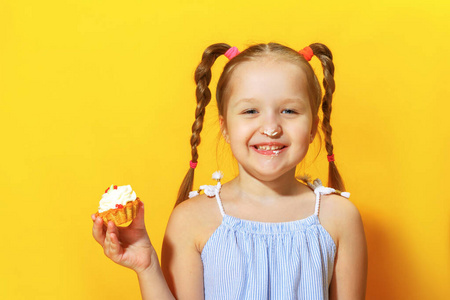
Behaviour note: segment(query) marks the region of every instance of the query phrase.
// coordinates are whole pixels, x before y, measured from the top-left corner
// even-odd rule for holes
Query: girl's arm
[[[193,299],[200,300],[204,299],[203,274],[203,265],[198,247],[196,242],[200,235],[203,219],[200,214],[199,201],[204,196],[202,195],[183,202],[176,206],[171,215],[167,226],[162,248],[161,266],[170,289],[177,300],[188,299]]]
[[[111,220],[106,228],[103,224],[103,220],[99,217],[95,218],[92,214],[93,223],[93,235],[95,239],[103,248],[106,256],[118,264],[131,269],[137,273],[141,290],[142,299],[149,300],[153,299],[164,300],[171,300],[175,299],[171,293],[161,271],[157,255],[151,243],[146,230],[144,220],[144,208],[143,203],[140,203],[139,211],[135,219],[128,227],[116,227]]]
[[[175,298],[172,294],[166,282],[163,274],[160,267],[159,263],[153,265],[155,266],[138,274],[138,279],[141,291],[142,299],[145,300],[159,299],[164,300],[175,300]],[[154,258],[158,261],[158,256],[157,258],[156,253]]]
[[[334,271],[332,280],[330,286],[330,300],[350,299],[351,300],[361,300],[365,299],[367,275],[367,267],[368,261],[366,240],[362,220],[359,212],[355,205],[346,199],[341,198],[339,209],[336,213],[339,219],[337,223],[339,235],[338,240],[338,249],[336,254]]]

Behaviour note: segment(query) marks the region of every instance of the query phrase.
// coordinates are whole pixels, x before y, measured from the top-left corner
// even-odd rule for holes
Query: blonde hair
[[[325,93],[323,97],[319,82],[311,66],[299,52],[278,43],[252,45],[233,58],[226,64],[218,82],[216,93],[217,106],[220,116],[225,116],[228,86],[234,70],[240,63],[248,61],[255,61],[270,57],[287,61],[298,65],[306,73],[311,107],[314,118],[318,118],[318,111],[322,103],[323,118],[321,127],[325,138],[325,147],[328,155],[333,155],[333,146],[331,137],[332,129],[330,122],[330,118],[332,107],[332,96],[335,90],[334,73],[334,65],[332,61],[332,53],[325,45],[318,43],[309,45],[315,56],[321,61],[324,76],[323,85]],[[195,120],[192,126],[192,134],[190,139],[192,163],[198,162],[197,148],[201,141],[200,134],[202,129],[206,106],[210,103],[211,93],[209,86],[211,79],[211,68],[218,57],[224,54],[231,46],[224,43],[219,43],[208,46],[203,54],[202,59],[195,72],[196,92],[197,105],[195,113]],[[179,190],[175,206],[187,199],[190,191],[192,190],[194,178],[194,168],[189,168]],[[345,187],[334,161],[329,161],[329,168],[328,185],[343,192]]]

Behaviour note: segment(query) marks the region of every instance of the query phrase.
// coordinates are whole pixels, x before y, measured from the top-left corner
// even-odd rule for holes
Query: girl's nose
[[[282,128],[279,123],[276,117],[270,116],[269,116],[263,120],[260,129],[260,133],[269,137],[276,137],[280,136],[282,132]]]

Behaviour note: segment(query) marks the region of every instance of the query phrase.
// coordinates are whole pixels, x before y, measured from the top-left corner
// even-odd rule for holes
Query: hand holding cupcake
[[[93,236],[98,243],[103,247],[105,255],[118,264],[131,269],[139,274],[155,265],[159,263],[157,255],[152,245],[145,227],[144,216],[144,205],[129,185],[121,186],[111,185],[102,196],[97,213],[91,215],[93,223]]]

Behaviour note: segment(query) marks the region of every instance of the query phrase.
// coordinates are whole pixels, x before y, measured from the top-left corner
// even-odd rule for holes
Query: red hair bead
[[[313,51],[311,47],[308,46],[299,51],[299,53],[308,61],[310,61],[314,55]]]

